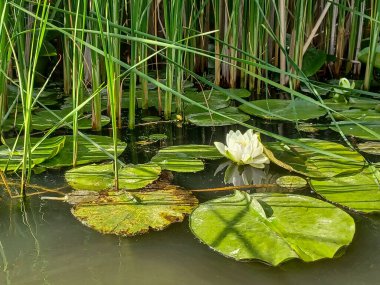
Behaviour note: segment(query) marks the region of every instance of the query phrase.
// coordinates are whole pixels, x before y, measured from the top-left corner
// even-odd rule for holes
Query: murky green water
[[[367,285],[378,284],[380,275],[380,216],[355,216],[357,229],[353,243],[342,257],[332,260],[325,260],[308,264],[298,261],[291,261],[277,268],[273,268],[257,262],[236,262],[220,255],[199,242],[189,230],[187,220],[183,223],[173,225],[164,231],[131,238],[121,238],[109,235],[103,235],[83,226],[70,214],[70,206],[59,201],[47,201],[35,196],[22,205],[18,200],[9,201],[2,189],[0,207],[0,284],[63,284],[176,284],[216,284],[220,285],[229,284],[326,284]],[[215,140],[223,140],[225,130],[219,129],[213,133],[208,129],[197,129],[183,130],[174,128],[169,131],[170,138],[167,144],[198,143],[208,143]],[[176,175],[175,179],[176,183],[188,189],[217,187],[223,185],[223,175],[213,176],[216,165],[209,165],[204,173]],[[63,172],[42,173],[35,177],[33,182],[52,188],[65,185],[62,176]],[[156,150],[153,146],[139,148],[136,156],[129,150],[127,160],[143,162]],[[214,194],[203,194],[198,196],[201,201]]]

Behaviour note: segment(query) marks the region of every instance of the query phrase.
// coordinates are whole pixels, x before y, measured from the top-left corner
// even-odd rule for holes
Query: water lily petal
[[[215,146],[222,155],[226,156],[226,146],[222,143],[218,142],[214,142],[214,144]]]

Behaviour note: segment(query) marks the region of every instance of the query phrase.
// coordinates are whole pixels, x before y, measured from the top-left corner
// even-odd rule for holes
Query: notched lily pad
[[[89,165],[72,169],[66,172],[65,177],[70,186],[77,190],[82,190],[101,191],[112,190],[114,186],[114,181],[113,164],[103,164],[101,165]],[[144,187],[156,180],[161,172],[161,167],[153,163],[147,163],[149,164],[129,165],[119,169],[119,189],[131,190],[134,189],[139,189]]]
[[[73,215],[80,221],[87,226],[95,230],[104,234],[114,234],[124,236],[132,236],[145,233],[151,230],[162,230],[174,222],[182,222],[186,214],[190,214],[193,209],[198,203],[197,199],[190,192],[183,190],[178,187],[169,185],[160,190],[149,192],[111,192],[101,195],[95,200],[88,203],[81,203],[75,206],[72,210]]]
[[[327,154],[319,153],[313,150],[294,145],[290,145],[278,142],[272,143],[266,143],[265,145],[273,154],[276,159],[289,166],[295,171],[309,177],[331,177],[339,175],[343,175],[352,173],[359,172],[365,167],[366,162],[361,154],[340,144],[328,141],[313,139],[304,139],[306,138],[294,140],[303,144],[307,147],[311,147],[326,153]],[[329,156],[328,153],[332,155],[339,155],[340,157]]]
[[[77,160],[76,165],[80,165],[112,159],[104,152],[95,145],[97,145],[104,150],[113,155],[114,151],[113,142],[113,138],[105,136],[90,135],[86,135],[93,143],[90,142],[82,137],[78,137],[78,147]],[[48,168],[58,168],[72,165],[73,147],[73,136],[66,136],[66,140],[63,148],[60,153],[51,159],[44,162],[41,166]],[[121,154],[124,150],[127,144],[119,140],[118,139],[117,146],[118,154]]]
[[[350,176],[345,176],[333,177],[327,180],[312,179],[310,182],[312,189],[321,196],[330,201],[360,212],[369,213],[376,212],[380,212],[380,191],[379,180],[380,176],[378,171],[373,167],[369,167],[361,172]]]
[[[16,145],[14,150],[12,152],[15,139],[9,139],[6,141],[8,146],[4,145],[0,146],[0,171],[6,171],[4,170],[10,171],[18,169],[21,165],[23,154],[23,138],[19,138]],[[55,156],[60,152],[63,147],[65,143],[65,136],[59,136],[46,139],[32,152],[31,159],[31,166],[32,168],[37,165],[42,163],[47,160]],[[31,138],[31,142],[32,148],[39,142],[40,138]]]
[[[184,145],[172,146],[162,149],[153,157],[151,161],[160,165],[164,169],[179,172],[193,172],[202,171],[204,168],[204,162],[200,159],[218,159],[223,157],[214,146],[200,145],[192,145]]]
[[[307,120],[311,119],[318,118],[326,114],[326,110],[311,102],[300,99],[291,100],[271,99],[266,99],[262,100],[251,101],[250,103],[262,109],[267,111],[267,113],[263,111],[259,110],[247,105],[240,105],[239,109],[248,114],[266,119],[277,120],[291,121],[300,120]]]
[[[204,243],[221,254],[239,261],[246,260],[259,260],[275,266],[292,259],[300,259],[306,262],[310,262],[322,259],[335,257],[340,250],[350,244],[353,238],[355,230],[355,223],[351,216],[340,209],[328,203],[309,197],[300,195],[267,193],[250,195],[236,191],[234,195],[220,198],[199,205],[190,216],[190,227],[194,234]]]
[[[380,155],[380,142],[365,142],[357,145],[358,149],[363,152],[366,153],[374,155]]]
[[[236,121],[240,122],[244,122],[249,120],[251,118],[247,114],[240,112],[238,108],[232,107],[222,108],[224,109],[215,110],[222,115],[215,114],[208,112],[188,114],[186,119],[191,123],[195,125],[204,127],[209,126],[223,126],[232,125],[237,123]]]

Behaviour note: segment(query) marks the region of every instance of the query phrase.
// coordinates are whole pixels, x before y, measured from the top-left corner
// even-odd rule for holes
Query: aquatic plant
[[[226,137],[226,146],[222,143],[218,142],[213,142],[221,154],[239,165],[250,165],[257,168],[264,168],[265,164],[269,164],[269,159],[264,153],[264,148],[260,140],[258,133],[253,133],[252,129],[247,130],[243,135],[239,130],[235,132],[231,130]]]

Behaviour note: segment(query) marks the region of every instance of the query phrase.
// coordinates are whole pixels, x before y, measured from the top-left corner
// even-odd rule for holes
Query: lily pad
[[[365,142],[357,145],[358,149],[363,152],[366,153],[374,155],[380,155],[380,142]]]
[[[230,102],[229,98],[225,95],[221,93],[219,93],[206,91],[204,92],[188,92],[184,95],[188,98],[209,108],[213,110],[217,110],[225,108],[229,106]],[[189,103],[185,103],[185,116],[186,116],[197,113],[203,113],[208,112],[203,109],[203,108],[193,105]]]
[[[361,154],[340,144],[328,141],[313,139],[297,139],[296,141],[303,144],[307,147],[317,148],[321,151],[328,152],[332,154],[341,156],[342,158],[333,157],[326,154],[322,154],[302,147],[278,142],[272,143],[266,143],[265,146],[272,152],[276,159],[291,167],[294,171],[310,177],[331,177],[339,175],[349,174],[359,172],[363,169],[366,164],[365,160]]]
[[[363,126],[362,128],[360,125],[356,124],[351,121],[342,121],[340,122],[339,123],[339,127],[342,133],[347,136],[352,136],[363,139],[367,140],[371,140],[380,141],[380,126],[379,122],[367,122],[363,123],[357,122]],[[337,127],[331,124],[330,129],[331,129],[335,131],[339,131]],[[371,132],[369,132],[365,129],[363,127],[364,127],[370,130]],[[373,132],[377,134],[377,135],[370,133]]]
[[[103,191],[113,189],[115,181],[114,182],[113,164],[104,164],[100,165],[89,165],[72,169],[65,173],[65,177],[70,186],[77,190]],[[156,180],[161,172],[161,168],[157,164],[149,163],[150,164],[130,165],[119,169],[119,189],[131,190],[134,189],[139,189],[144,187]]]
[[[204,170],[204,162],[200,159],[218,159],[223,157],[219,152],[214,146],[200,145],[194,145],[186,145],[172,146],[162,149],[152,158],[152,162],[159,164],[163,169],[179,172],[196,172]]]
[[[21,165],[23,154],[23,138],[19,138],[17,142],[16,147],[12,153],[12,151],[15,140],[13,139],[7,140],[8,146],[4,145],[0,146],[0,171],[6,171],[4,170],[10,171],[18,169]],[[31,159],[31,168],[55,156],[60,152],[63,147],[65,143],[65,136],[58,136],[51,138],[46,139],[32,152]],[[32,147],[39,142],[40,138],[31,138],[31,143]]]
[[[250,97],[251,93],[249,90],[245,89],[236,89],[232,88],[230,89],[226,89],[225,91],[229,93],[241,98],[246,98]]]
[[[253,108],[247,105],[240,105],[239,109],[248,114],[266,119],[291,121],[300,120],[306,120],[318,118],[326,114],[326,110],[313,103],[300,99],[291,100],[271,99],[266,99],[264,100],[258,100],[249,102],[256,106],[269,112],[268,114],[264,112]]]
[[[235,195],[219,198],[199,205],[190,216],[190,226],[192,231],[201,241],[220,253],[239,261],[252,260],[259,260],[275,266],[292,259],[300,259],[306,262],[310,262],[326,258],[334,258],[340,250],[351,243],[355,230],[355,223],[349,215],[340,209],[328,203],[306,196],[270,193],[249,195],[242,192],[235,192]]]
[[[380,188],[378,180],[380,176],[377,169],[371,168],[367,168],[361,172],[350,176],[345,176],[333,177],[327,180],[323,180],[311,179],[310,184],[314,191],[328,200],[339,204],[354,210],[367,213],[380,212]]]
[[[61,110],[53,110],[51,111],[61,119],[59,119],[48,111],[46,110],[38,112],[32,116],[32,128],[35,130],[39,130],[41,131],[49,129],[56,125],[59,121],[72,111],[71,109],[65,109]],[[92,120],[90,115],[81,115],[78,119],[78,129],[92,129]],[[106,116],[101,116],[101,125],[104,126],[110,122],[110,118]],[[23,118],[19,116],[16,125],[19,129],[23,123]],[[72,124],[72,117],[67,119],[66,123]],[[64,125],[59,126],[63,127]]]
[[[216,110],[224,116],[228,116],[229,118],[224,117],[220,115],[214,114],[210,114],[209,112],[190,114],[187,116],[187,120],[195,125],[204,127],[207,126],[223,126],[236,124],[236,121],[243,122],[248,121],[251,117],[243,113],[239,112],[238,108],[232,107],[227,107],[227,108]]]
[[[334,113],[333,115],[335,119],[340,120],[358,120],[364,122],[379,122],[380,120],[380,113],[374,110],[351,109],[350,109],[349,110],[345,110],[338,113]]]
[[[95,230],[104,234],[114,234],[124,236],[132,236],[145,233],[151,230],[162,230],[174,222],[182,222],[186,214],[191,213],[192,209],[197,205],[198,201],[190,192],[182,190],[175,186],[171,186],[158,191],[148,192],[110,192],[89,203],[80,203],[72,209],[72,214],[80,221],[87,226]]]
[[[103,136],[91,135],[87,135],[88,138],[93,141],[96,145],[79,136],[78,139],[78,147],[77,160],[76,165],[81,165],[90,163],[94,162],[98,162],[111,159],[110,157],[96,146],[97,145],[112,155],[113,155],[114,151],[113,144],[113,140],[111,137]],[[73,136],[66,136],[66,139],[64,147],[58,155],[44,162],[41,166],[48,168],[59,168],[68,166],[72,166],[73,146]],[[118,140],[118,154],[121,154],[124,150],[127,144]]]
[[[284,188],[293,189],[301,189],[306,187],[307,185],[307,181],[303,178],[298,176],[294,176],[286,175],[287,176],[283,176],[279,177],[276,181],[276,184]]]

